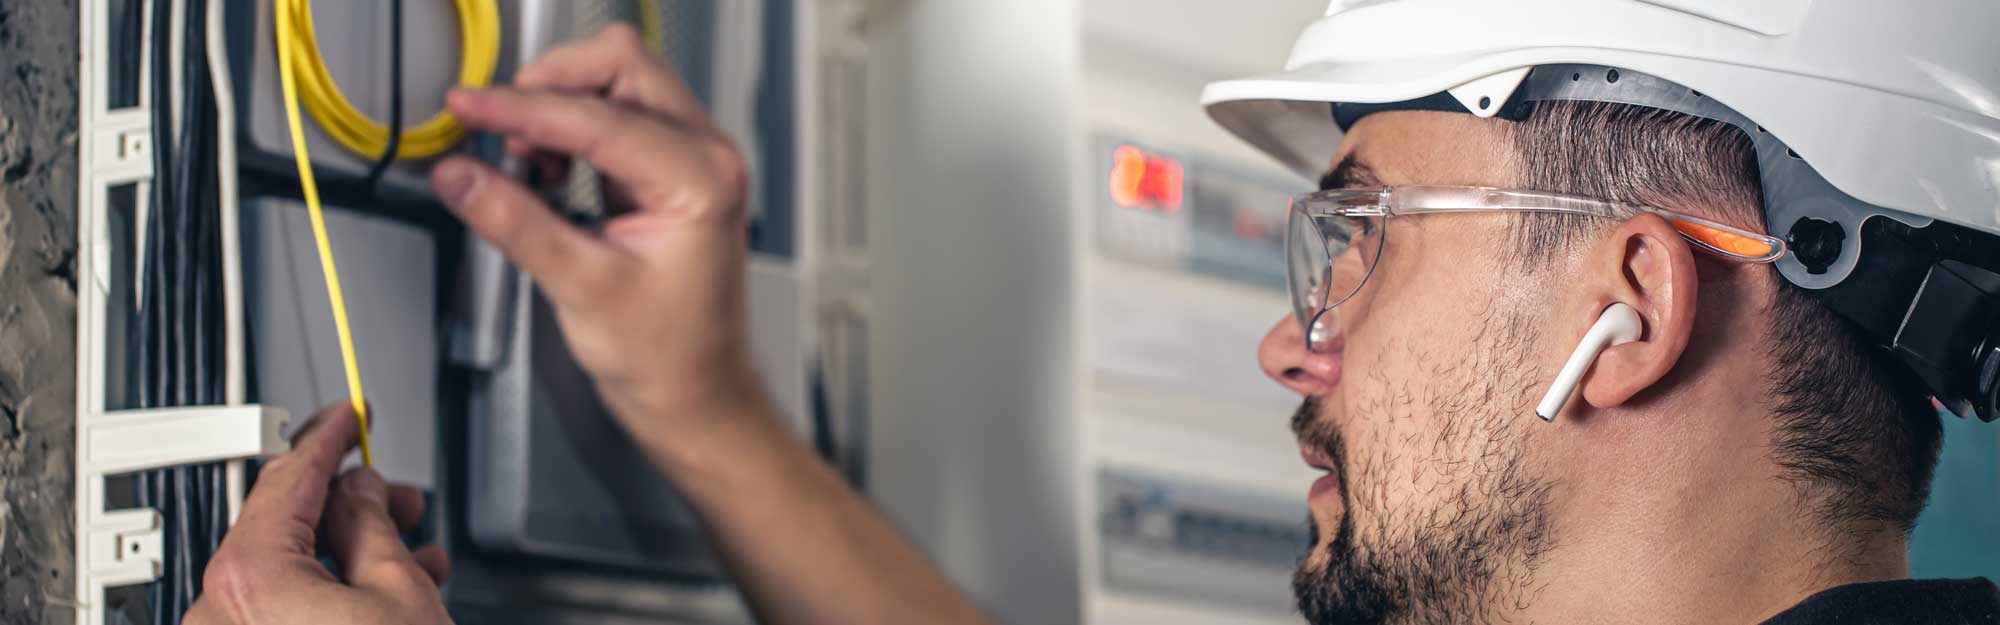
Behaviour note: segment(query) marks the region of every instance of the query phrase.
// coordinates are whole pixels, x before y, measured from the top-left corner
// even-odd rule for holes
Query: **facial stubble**
[[[1318,398],[1308,398],[1294,415],[1292,427],[1302,443],[1324,451],[1334,464],[1345,509],[1327,547],[1329,558],[1304,558],[1293,580],[1299,611],[1315,625],[1370,623],[1476,623],[1528,607],[1540,589],[1534,567],[1551,546],[1549,504],[1551,482],[1529,466],[1521,430],[1540,424],[1532,416],[1532,401],[1539,383],[1526,361],[1536,338],[1532,325],[1519,316],[1488,316],[1468,349],[1458,351],[1456,361],[1422,368],[1429,376],[1421,389],[1413,380],[1394,383],[1377,373],[1348,381],[1349,404],[1374,419],[1431,419],[1437,426],[1429,439],[1396,440],[1380,430],[1362,445],[1351,445],[1342,428],[1326,417]],[[1429,503],[1391,493],[1392,484],[1416,483],[1428,473],[1444,499]],[[1311,520],[1315,546],[1322,540],[1317,518]],[[1406,353],[1415,362],[1432,362],[1428,354]]]

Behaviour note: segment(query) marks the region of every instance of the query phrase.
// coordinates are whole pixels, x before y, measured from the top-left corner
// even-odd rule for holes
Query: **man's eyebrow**
[[[1350,188],[1365,188],[1382,186],[1380,181],[1370,166],[1357,160],[1351,153],[1320,179],[1320,190]]]

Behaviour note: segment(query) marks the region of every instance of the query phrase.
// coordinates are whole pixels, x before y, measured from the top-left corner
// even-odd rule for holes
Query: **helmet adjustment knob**
[[[1787,236],[1788,242],[1800,263],[1812,274],[1824,274],[1839,257],[1846,237],[1844,229],[1837,223],[1805,216],[1794,223]]]

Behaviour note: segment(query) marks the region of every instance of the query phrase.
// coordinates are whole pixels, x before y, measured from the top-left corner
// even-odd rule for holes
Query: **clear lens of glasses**
[[[1384,243],[1383,218],[1378,216],[1353,217],[1336,214],[1318,214],[1295,202],[1290,214],[1286,237],[1288,290],[1299,322],[1306,331],[1308,348],[1319,352],[1339,337],[1340,327],[1336,308],[1361,288],[1373,270]]]

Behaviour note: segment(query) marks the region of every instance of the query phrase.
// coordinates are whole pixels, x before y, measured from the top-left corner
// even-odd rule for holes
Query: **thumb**
[[[325,515],[325,526],[328,545],[334,557],[340,564],[350,585],[380,592],[396,597],[411,598],[413,593],[435,593],[434,582],[403,544],[388,505],[388,487],[373,469],[364,467],[350,471],[337,481]]]
[[[432,172],[432,186],[445,205],[476,234],[494,245],[510,260],[534,277],[539,286],[559,301],[584,301],[600,288],[611,288],[612,276],[623,252],[605,243],[592,234],[563,219],[530,189],[494,168],[474,158],[459,156],[442,161]]]
[[[227,613],[208,595],[204,593],[182,617],[182,625],[227,625],[231,622]]]

